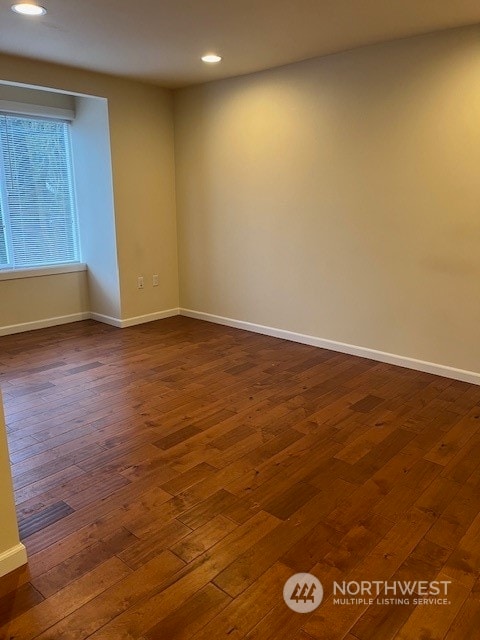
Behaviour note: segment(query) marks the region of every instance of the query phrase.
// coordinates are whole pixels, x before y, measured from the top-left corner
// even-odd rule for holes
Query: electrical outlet
[[[137,279],[137,285],[138,289],[143,289],[144,287],[144,280],[143,276],[139,276]]]
[[[153,277],[153,286],[155,287],[159,286],[159,276],[156,274],[154,274]]]

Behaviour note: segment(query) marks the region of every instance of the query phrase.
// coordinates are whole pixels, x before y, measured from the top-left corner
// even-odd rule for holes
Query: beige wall
[[[122,305],[121,311],[122,319],[161,311],[178,306],[177,244],[176,235],[173,139],[173,108],[171,92],[141,83],[10,56],[0,56],[0,80],[29,84],[108,98],[117,244]],[[27,296],[40,288],[45,295],[64,301],[64,308],[70,308],[77,303],[76,293],[66,299],[62,278],[50,275],[46,280],[31,279],[22,287]],[[14,300],[11,315],[17,310],[16,323],[26,322],[23,301],[16,308]],[[10,282],[0,281],[0,298],[2,304],[7,291],[12,290]],[[136,288],[137,275],[144,275],[146,286],[142,292]],[[150,283],[153,273],[160,274],[160,286],[154,289]],[[41,319],[44,309],[40,307],[37,319]]]
[[[468,370],[480,371],[480,178],[480,29],[470,28],[366,48],[248,76],[183,90],[176,94],[176,167],[181,307],[293,331]]]
[[[25,563],[26,559],[26,554],[23,545],[19,543],[19,538],[13,496],[13,492],[8,451],[6,439],[2,397],[0,391],[0,524],[0,577]]]
[[[29,278],[11,279],[0,282],[0,336],[3,328],[25,323],[35,322],[40,319],[67,316],[86,312],[89,308],[88,300],[87,275],[85,271]]]

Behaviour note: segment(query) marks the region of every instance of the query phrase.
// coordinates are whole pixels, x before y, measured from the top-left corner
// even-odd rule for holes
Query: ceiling
[[[0,51],[143,80],[169,87],[179,87],[243,74],[377,42],[480,22],[480,0],[123,0],[43,0],[39,2],[49,10],[43,18],[25,18],[10,11],[11,0],[0,0]],[[207,66],[200,61],[200,55],[212,51],[218,52],[225,58],[218,66]]]

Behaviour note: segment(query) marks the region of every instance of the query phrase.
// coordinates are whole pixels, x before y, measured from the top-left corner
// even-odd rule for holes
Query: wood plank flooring
[[[218,639],[357,640],[460,640],[480,638],[480,387],[298,344],[180,317],[122,330],[90,321],[0,338],[0,365],[20,529],[29,554],[29,566],[0,580],[0,638],[7,640],[214,640]],[[332,580],[391,580],[451,580],[449,606],[338,606],[332,599]],[[326,594],[320,607],[308,615],[288,610],[282,598],[283,584],[293,573],[310,571],[321,580]]]

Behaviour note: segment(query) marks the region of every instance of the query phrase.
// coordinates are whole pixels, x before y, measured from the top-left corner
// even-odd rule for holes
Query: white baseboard
[[[118,328],[122,328],[122,322],[120,319],[101,314],[91,312],[88,314],[88,318],[99,322],[113,326]]]
[[[175,309],[171,309],[159,312],[128,318],[121,321],[121,327],[125,328],[146,323],[167,318],[179,315],[180,312],[178,308],[173,308]]]
[[[90,312],[83,312],[64,316],[48,318],[36,321],[0,327],[0,336],[9,335],[39,329],[85,320],[90,318]]]
[[[179,308],[171,309],[144,315],[123,319],[116,318],[96,313],[90,313],[89,317],[94,320],[108,324],[120,328],[125,328],[163,319],[179,315]]]
[[[25,547],[22,543],[18,543],[17,545],[0,554],[0,578],[24,565],[27,563],[27,555]]]
[[[0,327],[0,337],[13,334],[65,324],[84,320],[91,319],[119,328],[125,328],[158,320],[179,315],[179,308],[171,309],[144,315],[123,319],[112,317],[105,315],[92,312],[86,312],[63,316],[44,319],[32,322]]]
[[[480,373],[459,369],[444,365],[380,351],[368,348],[335,341],[256,324],[201,312],[180,308],[180,315],[241,329],[274,337],[361,357],[449,378],[478,385],[480,385]]]

